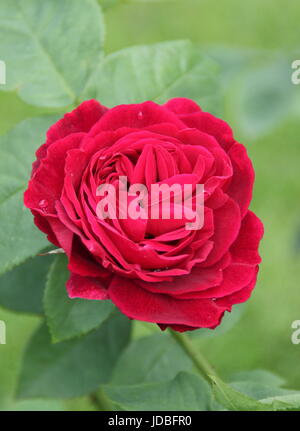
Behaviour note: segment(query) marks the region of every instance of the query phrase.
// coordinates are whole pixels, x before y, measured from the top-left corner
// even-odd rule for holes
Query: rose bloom
[[[231,129],[225,122],[202,110],[190,99],[176,98],[161,106],[152,102],[117,106],[109,110],[94,100],[86,101],[48,129],[46,142],[38,149],[27,191],[25,193],[25,205],[31,210],[36,226],[47,235],[50,242],[64,250],[68,258],[69,280],[66,287],[70,297],[97,300],[111,300],[128,318],[157,323],[163,329],[170,327],[180,332],[201,328],[215,328],[220,323],[225,311],[231,311],[233,305],[248,300],[255,285],[260,259],[258,246],[263,234],[263,225],[254,213],[248,209],[252,194],[254,171],[244,146],[236,142]],[[103,183],[116,185],[120,176],[126,176],[129,184],[141,183],[150,188],[151,184],[204,184],[204,226],[197,230],[186,230],[186,218],[176,219],[102,219],[97,216],[97,205],[101,197],[97,197],[97,189]]]

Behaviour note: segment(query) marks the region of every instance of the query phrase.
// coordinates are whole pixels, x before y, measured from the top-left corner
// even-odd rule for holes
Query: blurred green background
[[[237,370],[267,369],[284,377],[291,388],[300,389],[300,346],[291,343],[292,321],[300,319],[300,123],[300,88],[291,84],[291,60],[300,59],[300,3],[296,0],[215,0],[140,1],[136,2],[127,0],[106,11],[107,34],[106,53],[132,45],[179,39],[190,39],[199,44],[220,62],[224,99],[222,117],[230,123],[238,140],[246,145],[256,171],[256,182],[252,208],[264,222],[266,233],[261,247],[262,263],[257,287],[238,323],[223,335],[210,336],[197,338],[198,345],[222,375],[228,377]],[[0,345],[0,409],[93,409],[87,398],[65,401],[48,401],[42,400],[14,401],[13,396],[23,348],[32,333],[39,323],[39,317],[13,313],[0,308],[0,319],[7,323],[7,345]],[[0,92],[0,134],[4,133],[17,123],[27,117],[39,115],[49,111],[25,105],[15,94]],[[144,330],[142,324],[137,323],[135,335],[140,336]]]

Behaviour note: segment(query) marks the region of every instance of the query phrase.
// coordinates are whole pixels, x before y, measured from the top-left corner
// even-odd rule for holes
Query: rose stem
[[[90,400],[92,404],[93,404],[97,411],[110,411],[114,410],[111,402],[108,398],[104,392],[102,388],[101,388],[96,392],[94,392],[89,395]]]
[[[181,347],[184,351],[190,358],[198,370],[205,379],[211,384],[213,383],[211,377],[215,376],[217,377],[216,373],[214,369],[207,360],[200,352],[195,350],[193,345],[189,337],[185,334],[174,331],[169,328],[169,332],[171,335]]]

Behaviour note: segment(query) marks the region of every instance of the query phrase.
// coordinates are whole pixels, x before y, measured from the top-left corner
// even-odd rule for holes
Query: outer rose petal
[[[230,149],[228,153],[230,157],[233,168],[233,175],[230,183],[228,188],[226,189],[226,193],[234,200],[238,203],[241,209],[241,214],[242,218],[243,218],[248,209],[250,203],[252,198],[252,192],[255,175],[253,167],[250,159],[247,154],[246,148],[242,145],[236,142]]]
[[[104,300],[109,299],[108,292],[104,284],[101,280],[95,278],[89,277],[84,277],[75,274],[71,274],[70,278],[67,283],[67,291],[70,298],[80,298],[94,300]]]
[[[232,255],[235,262],[239,262],[244,263],[251,265],[256,265],[261,262],[261,258],[258,252],[259,244],[263,236],[264,232],[264,228],[262,223],[258,217],[252,212],[248,211],[247,215],[244,217],[239,234],[236,240],[230,249]]]
[[[231,198],[220,208],[214,211],[214,222],[215,230],[214,235],[209,239],[214,242],[214,246],[206,261],[203,264],[203,266],[207,267],[212,265],[218,261],[228,250],[231,245],[237,237],[240,229],[240,211],[238,206]]]
[[[108,130],[116,130],[120,128],[126,127],[142,129],[149,127],[149,126],[161,123],[170,123],[183,129],[185,126],[175,114],[163,107],[153,102],[146,102],[141,104],[121,105],[111,109],[103,117],[91,132],[92,133]]]
[[[195,128],[210,135],[214,136],[222,147],[226,150],[228,150],[234,142],[232,130],[228,124],[222,120],[209,113],[205,112],[198,113],[188,114],[180,116],[180,118],[187,126],[191,128]]]
[[[249,299],[256,284],[258,269],[258,267],[255,268],[255,273],[250,283],[245,287],[237,292],[232,294],[216,300],[215,303],[219,306],[223,308],[223,313],[221,314],[219,322],[215,325],[211,326],[210,329],[214,329],[221,322],[223,315],[225,311],[231,311],[233,305],[247,301]],[[164,330],[169,327],[176,331],[180,332],[184,332],[190,330],[198,329],[198,328],[182,325],[167,325],[163,324],[163,325],[159,324],[160,328]]]
[[[174,324],[168,325],[162,324],[158,324],[158,325],[162,331],[167,330],[165,329],[170,328],[174,330],[175,331],[183,333],[181,332],[196,330],[201,328],[187,326],[185,325],[172,325]],[[214,329],[220,324],[224,314],[226,310],[225,309],[220,317],[219,321],[217,324],[207,328],[208,329]]]
[[[55,202],[60,198],[64,179],[64,172],[66,156],[67,152],[72,149],[78,148],[84,135],[81,133],[77,133],[56,142],[48,149],[47,158],[42,160],[39,167],[35,172],[30,181],[27,189],[24,195],[24,202],[26,207],[35,210],[43,215],[56,215]]]
[[[44,233],[47,235],[47,239],[56,246],[60,248],[60,245],[52,229],[48,220],[49,218],[41,216],[37,211],[32,210],[32,214],[34,215],[34,222],[37,227]]]
[[[256,273],[256,268],[249,265],[245,265],[233,263],[223,270],[223,278],[221,283],[205,290],[196,290],[192,292],[188,292],[180,295],[180,299],[191,299],[195,298],[199,299],[220,298],[227,296],[240,291],[250,283]]]
[[[236,304],[241,303],[247,301],[250,297],[253,290],[256,284],[258,269],[258,267],[256,267],[255,275],[254,276],[250,283],[244,288],[239,291],[232,294],[216,300],[216,302],[219,306],[224,307],[229,311],[231,311],[231,307]]]
[[[67,227],[56,218],[49,218],[49,223],[59,244],[60,247],[64,249],[67,255],[69,256],[71,252],[73,237],[73,232],[68,229]]]
[[[33,165],[33,168],[32,175],[40,164],[40,160],[46,156],[48,147],[56,141],[74,133],[82,132],[87,133],[91,128],[102,116],[108,109],[95,100],[90,100],[82,103],[75,109],[69,113],[65,114],[63,118],[48,129],[46,143],[39,148],[36,153],[37,159]]]
[[[202,111],[201,110],[201,109],[195,102],[190,99],[184,98],[174,98],[170,100],[164,105],[163,104],[164,107],[178,115],[189,114]]]
[[[109,294],[110,298],[119,309],[126,315],[131,318],[143,321],[165,324],[170,324],[183,325],[193,327],[211,327],[218,324],[225,309],[217,306],[213,300],[206,299],[202,300],[178,300],[167,295],[150,293],[138,286],[131,280],[118,277],[114,277],[109,287]]]

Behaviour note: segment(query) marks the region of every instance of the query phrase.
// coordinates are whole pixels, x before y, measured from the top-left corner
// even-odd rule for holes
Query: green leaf
[[[264,403],[235,389],[231,386],[225,383],[220,379],[215,376],[211,376],[213,384],[213,391],[216,401],[227,409],[237,411],[264,411],[283,410],[287,410],[289,407],[288,403],[277,401],[273,403]]]
[[[191,98],[200,104],[205,111],[216,112],[219,100],[218,95],[217,66],[215,62],[209,58],[203,56],[199,48],[188,41],[175,41],[146,46],[138,46],[122,50],[108,56],[99,66],[89,81],[82,95],[82,99],[95,98],[105,105],[111,107],[119,104],[138,103],[148,100],[163,103],[173,97],[184,97]]]
[[[20,265],[9,272],[0,277],[0,305],[9,309],[20,312],[43,314],[42,300],[46,281],[46,277],[53,259],[53,256],[39,256],[35,258],[27,260],[24,264]]]
[[[258,400],[263,403],[270,404],[273,402],[273,408],[275,408],[278,403],[279,409],[281,408],[280,401],[290,405],[285,409],[292,409],[299,401],[299,392],[287,389],[282,389],[281,386],[285,384],[285,380],[278,376],[268,371],[262,370],[254,370],[252,371],[235,373],[231,385],[234,389]],[[291,395],[291,405],[289,401]]]
[[[44,235],[34,225],[32,215],[28,209],[23,206],[23,194],[27,186],[30,177],[31,165],[35,157],[34,154],[36,149],[44,142],[46,130],[56,121],[57,117],[43,117],[45,118],[30,119],[21,123],[4,136],[0,137],[0,216],[2,228],[0,232],[0,275],[16,266],[30,257],[34,256],[46,247],[49,243]]]
[[[67,294],[66,287],[66,283],[69,277],[69,272],[67,269],[67,259],[65,255],[58,255],[51,268],[48,276],[47,285],[44,298],[44,306],[48,324],[52,337],[55,342],[64,340],[84,334],[93,329],[101,325],[108,317],[114,309],[113,303],[107,300],[103,301],[80,299],[70,299]]]
[[[145,382],[155,382],[172,379],[176,376],[179,371],[187,371],[192,369],[192,365],[191,361],[186,355],[178,344],[167,334],[157,334],[152,336],[141,338],[131,343],[123,353],[119,359],[115,368],[112,379],[112,383],[118,385],[130,385]]]
[[[39,106],[56,107],[69,105],[74,102],[82,90],[84,84],[100,58],[104,39],[104,25],[101,10],[96,0],[53,0],[49,1],[31,0],[2,0],[0,18],[0,45],[1,59],[5,61],[7,72],[7,85],[1,86],[2,90],[17,90],[21,98],[28,103]]]
[[[68,398],[80,396],[96,390],[100,384],[108,382],[117,359],[129,341],[130,331],[130,321],[120,313],[113,313],[100,328],[83,337],[55,344],[52,344],[46,325],[39,328],[30,341],[25,352],[18,391],[18,398],[32,398],[36,397],[57,398]]]
[[[299,411],[300,407],[300,392],[295,392],[297,393],[275,396],[266,398],[261,400],[262,403],[269,404],[273,406],[278,406],[278,410],[282,409],[279,407],[283,404],[288,406],[286,410],[295,410]]]
[[[107,385],[103,387],[105,393],[113,403],[116,409],[136,411],[198,411],[202,411],[211,410],[212,400],[211,392],[209,386],[200,376],[185,372],[180,372],[174,379],[164,382],[127,386],[117,386]]]
[[[257,369],[258,370],[244,371],[236,372],[231,376],[230,381],[233,382],[243,382],[248,381],[260,383],[270,387],[277,388],[283,386],[285,383],[285,379],[269,371],[265,370]]]
[[[257,400],[262,400],[263,398],[276,397],[274,396],[287,395],[295,392],[296,391],[291,391],[287,389],[283,389],[265,384],[265,383],[255,381],[251,381],[247,380],[249,381],[244,381],[232,382],[230,386],[238,391],[243,393]]]

